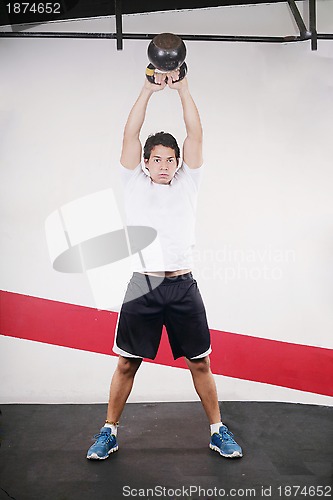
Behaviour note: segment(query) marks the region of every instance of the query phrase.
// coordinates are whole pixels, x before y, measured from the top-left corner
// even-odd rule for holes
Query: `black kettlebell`
[[[179,77],[178,81],[182,80],[186,75],[187,71],[187,66],[185,62],[186,52],[186,48],[182,39],[177,35],[170,33],[161,33],[153,38],[148,47],[147,53],[150,63],[146,69],[146,77],[151,83],[155,83],[154,76],[155,69],[163,73],[173,72],[171,71],[179,70]]]

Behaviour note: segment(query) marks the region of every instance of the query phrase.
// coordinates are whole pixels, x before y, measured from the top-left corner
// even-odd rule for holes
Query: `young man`
[[[112,379],[106,421],[87,453],[87,458],[102,460],[118,449],[117,434],[117,425],[133,385],[135,375],[144,357],[154,359],[158,348],[163,324],[166,328],[174,358],[184,356],[191,373],[196,391],[200,398],[210,424],[211,433],[210,448],[225,457],[242,457],[242,449],[234,440],[228,428],[222,424],[215,382],[210,369],[210,337],[204,305],[196,283],[191,274],[191,252],[194,242],[194,231],[195,213],[199,181],[202,173],[202,129],[199,114],[188,87],[187,78],[178,81],[178,71],[168,75],[166,84],[165,75],[155,74],[155,85],[146,80],[142,90],[130,113],[125,127],[121,160],[121,171],[124,183],[127,224],[152,227],[156,230],[161,252],[147,251],[141,270],[134,273],[128,286],[119,317],[114,350],[120,357]],[[162,132],[149,137],[145,143],[143,155],[148,176],[141,167],[142,146],[139,137],[150,98],[156,92],[164,90],[166,86],[179,92],[187,135],[183,145],[183,163],[179,165],[180,152],[176,140],[169,134]]]

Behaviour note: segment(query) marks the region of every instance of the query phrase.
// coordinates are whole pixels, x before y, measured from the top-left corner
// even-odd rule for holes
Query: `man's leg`
[[[210,361],[208,356],[194,360],[185,358],[192,375],[193,380],[196,391],[200,398],[209,421],[211,429],[211,440],[209,445],[212,450],[217,451],[221,455],[229,458],[238,457],[242,457],[242,449],[233,438],[233,435],[226,426],[222,424],[215,381],[210,369]]]
[[[215,381],[211,372],[209,356],[208,356],[194,360],[192,360],[185,358],[188,366],[191,372],[192,377],[195,389],[202,403],[210,424],[213,424],[221,421],[221,417]]]
[[[122,413],[123,409],[132,389],[135,375],[142,362],[142,358],[126,358],[122,356],[119,356],[117,367],[113,375],[110,387],[110,391],[107,414],[107,422],[118,422]]]
[[[133,385],[135,375],[142,361],[142,358],[126,358],[120,355],[118,363],[111,382],[107,416],[107,420],[104,425],[96,436],[96,442],[88,449],[87,456],[88,459],[101,460],[106,459],[112,453],[118,450],[117,433],[117,423],[121,415]]]

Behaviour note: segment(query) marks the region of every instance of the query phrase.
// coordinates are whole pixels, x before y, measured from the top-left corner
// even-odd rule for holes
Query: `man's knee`
[[[204,356],[206,357],[195,359],[186,359],[189,368],[192,372],[199,373],[209,373],[210,371],[210,361],[209,356]]]
[[[142,360],[142,358],[126,358],[122,356],[119,356],[118,365],[117,364],[117,369],[120,374],[124,376],[130,377],[134,376],[136,372],[141,364]]]

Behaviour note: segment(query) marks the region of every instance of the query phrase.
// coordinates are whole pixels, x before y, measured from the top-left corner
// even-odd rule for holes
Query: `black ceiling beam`
[[[115,10],[116,26],[117,50],[122,50],[123,48],[123,43],[122,22],[122,1],[120,0],[114,0],[115,4]]]
[[[234,35],[206,35],[184,34],[179,35],[183,40],[190,41],[215,41],[238,42],[252,42],[275,43],[282,43],[302,41],[308,39],[301,36],[286,36],[282,37],[276,36],[256,36]],[[19,32],[0,32],[0,38],[63,38],[96,39],[118,39],[119,35],[116,33],[103,33],[65,32],[29,32],[21,31]],[[122,33],[122,39],[139,40],[149,40],[155,37],[158,33],[152,34],[130,33]]]
[[[333,33],[316,33],[316,37],[317,39],[328,40],[333,40]]]
[[[316,0],[309,0],[309,20],[311,36],[311,49],[313,50],[317,50],[317,43],[318,35],[317,37],[316,16]]]

